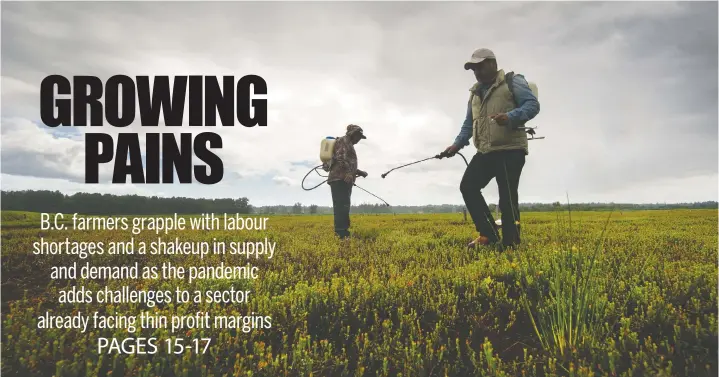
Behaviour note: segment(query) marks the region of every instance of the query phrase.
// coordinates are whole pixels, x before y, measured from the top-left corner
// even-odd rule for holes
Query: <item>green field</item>
[[[161,304],[149,309],[145,305],[58,304],[59,292],[75,282],[50,279],[50,266],[72,263],[161,265],[165,261],[184,266],[246,264],[246,259],[236,256],[209,256],[202,260],[195,256],[103,255],[81,260],[73,256],[38,256],[32,254],[32,243],[40,238],[63,240],[70,232],[39,230],[39,215],[13,212],[2,213],[2,376],[407,376],[717,376],[717,233],[717,210],[673,210],[669,211],[522,213],[523,248],[507,254],[485,249],[467,250],[464,245],[477,235],[461,214],[431,215],[352,215],[352,242],[343,245],[333,237],[331,216],[270,216],[267,231],[245,232],[213,231],[173,232],[164,237],[180,236],[188,240],[276,240],[275,258],[257,260],[262,275],[256,280],[202,280],[191,283],[178,280],[78,281],[92,291],[129,285],[133,289],[159,290],[190,289],[248,289],[252,292],[249,304]],[[240,329],[183,329],[171,335],[169,330],[141,329],[130,335],[125,329],[95,330],[37,329],[37,318],[48,310],[56,314],[99,311],[109,314],[135,314],[148,310],[155,314],[193,314],[199,311],[236,316],[254,313],[271,316],[271,328],[244,332]],[[97,337],[213,338],[206,353],[189,350],[183,354],[103,355],[97,352]],[[75,232],[70,236],[77,241],[129,239],[130,234],[119,231]],[[146,231],[134,239],[153,240],[156,234]]]

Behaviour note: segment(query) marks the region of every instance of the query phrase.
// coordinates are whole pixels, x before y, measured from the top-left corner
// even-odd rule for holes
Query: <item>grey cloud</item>
[[[5,152],[3,149],[2,156],[2,172],[6,174],[48,178],[57,178],[66,179],[73,182],[82,182],[82,177],[67,170],[65,165],[69,162],[67,157],[62,154],[43,152],[28,153],[27,151],[18,150]]]
[[[293,179],[289,177],[281,176],[276,176],[271,179],[278,185],[292,186],[296,185],[296,181]]]
[[[82,183],[85,179],[85,154],[83,141],[71,132],[64,131],[57,129],[50,131],[43,127],[26,120],[15,118],[3,118],[0,126],[2,130],[1,171],[6,174],[42,178],[65,179],[71,182]],[[99,180],[107,182],[112,178],[112,163],[99,165]]]
[[[618,21],[613,27],[623,36],[625,45],[622,50],[626,55],[626,60],[631,61],[635,60],[633,73],[636,77],[649,81],[667,82],[660,87],[666,95],[667,101],[689,113],[698,112],[708,112],[713,109],[712,114],[716,115],[717,100],[718,28],[717,14],[718,6],[716,2],[704,2],[690,3],[669,4],[674,5],[679,11],[667,14],[660,18],[639,18]],[[705,124],[705,129],[716,139],[716,117]]]

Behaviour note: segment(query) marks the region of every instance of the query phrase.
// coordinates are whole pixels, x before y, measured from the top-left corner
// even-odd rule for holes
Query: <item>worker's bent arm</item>
[[[466,115],[460,131],[453,144],[461,149],[465,146],[469,145],[469,141],[472,135],[472,114],[471,101],[468,103]]]
[[[538,100],[531,90],[525,78],[521,75],[515,75],[513,80],[514,94],[518,107],[508,112],[507,115],[512,126],[522,124],[534,118],[540,112],[540,105]]]

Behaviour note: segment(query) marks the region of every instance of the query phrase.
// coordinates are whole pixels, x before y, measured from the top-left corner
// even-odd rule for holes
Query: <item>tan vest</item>
[[[473,144],[481,154],[502,150],[523,149],[528,155],[528,140],[526,132],[522,130],[512,130],[510,126],[501,126],[489,118],[490,115],[508,112],[515,108],[514,99],[505,81],[505,71],[500,69],[494,83],[486,92],[484,102],[479,95],[474,94],[480,84],[476,83],[472,86],[470,99],[472,108],[473,128]]]

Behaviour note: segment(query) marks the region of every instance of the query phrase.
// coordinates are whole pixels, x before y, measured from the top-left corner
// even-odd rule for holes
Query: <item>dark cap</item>
[[[348,135],[348,136],[359,132],[361,139],[366,139],[366,137],[363,133],[363,129],[359,126],[357,125],[351,124],[347,126],[346,135]]]

